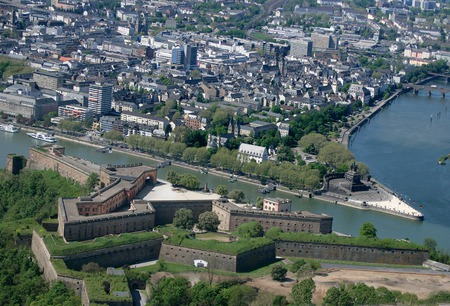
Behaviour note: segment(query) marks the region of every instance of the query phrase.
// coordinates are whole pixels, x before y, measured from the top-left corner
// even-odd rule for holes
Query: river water
[[[351,148],[357,158],[370,166],[372,174],[381,182],[410,197],[423,206],[422,210],[425,215],[425,222],[414,221],[377,212],[363,211],[313,199],[301,198],[277,191],[268,196],[293,199],[293,210],[306,210],[316,213],[324,213],[334,217],[333,230],[357,236],[359,228],[366,221],[373,223],[378,230],[378,237],[407,238],[421,244],[426,237],[435,238],[440,248],[450,251],[450,225],[446,222],[450,212],[450,199],[449,176],[450,166],[437,166],[436,161],[442,155],[450,152],[450,136],[445,132],[450,131],[450,109],[448,114],[443,112],[450,98],[443,99],[438,96],[413,95],[408,94],[401,97],[392,105],[379,114],[354,137]],[[59,139],[58,144],[66,147],[66,154],[83,158],[101,164],[123,164],[139,162],[152,166],[157,162],[118,152],[104,153],[96,152],[93,147]],[[159,169],[158,177],[164,179],[169,169],[197,174],[203,185],[206,181],[211,189],[222,183],[227,185],[229,190],[236,189],[244,190],[247,201],[254,202],[259,195],[257,186],[238,181],[233,183],[228,182],[227,178],[218,177],[210,174],[204,176],[197,170],[189,170],[174,166]],[[7,153],[14,153],[28,156],[29,148],[43,143],[30,138],[23,132],[16,134],[0,132],[0,168],[5,168]],[[441,110],[441,119],[434,118],[430,126],[430,115],[436,116]]]

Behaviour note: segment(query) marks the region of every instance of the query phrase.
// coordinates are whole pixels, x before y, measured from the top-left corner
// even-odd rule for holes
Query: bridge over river
[[[406,84],[402,87],[405,89],[412,89],[415,95],[419,93],[419,91],[423,90],[427,91],[428,95],[431,96],[432,92],[439,92],[443,98],[446,94],[450,92],[450,89],[448,88],[442,87],[438,87],[435,85],[426,85],[410,84]]]

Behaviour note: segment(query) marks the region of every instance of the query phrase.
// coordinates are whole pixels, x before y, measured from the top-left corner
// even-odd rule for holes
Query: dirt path
[[[443,275],[432,275],[408,273],[352,270],[329,270],[320,275],[317,275],[313,278],[316,284],[316,289],[313,300],[314,304],[320,304],[328,289],[341,283],[356,283],[361,282],[374,287],[385,287],[390,290],[398,290],[402,292],[408,292],[416,294],[420,298],[425,298],[431,293],[437,291],[450,291],[450,277]],[[294,274],[288,274],[288,280],[282,283],[277,282],[272,280],[270,276],[266,276],[254,279],[246,284],[258,288],[263,291],[270,292],[274,294],[290,296],[291,288],[296,284]]]

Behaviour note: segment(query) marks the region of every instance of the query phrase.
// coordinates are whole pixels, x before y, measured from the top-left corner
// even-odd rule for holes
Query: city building
[[[121,117],[120,119],[125,122],[133,122],[135,123],[153,127],[165,131],[166,128],[169,123],[168,119],[153,116],[144,114],[128,112],[129,111],[124,111],[121,113]]]
[[[241,161],[244,162],[250,162],[250,161],[255,159],[256,163],[260,163],[267,160],[268,158],[268,153],[266,148],[264,147],[249,144],[243,143],[241,143],[239,149],[237,158]]]
[[[67,117],[80,121],[84,121],[93,119],[93,112],[91,109],[84,107],[73,105],[68,105],[64,106],[59,106],[58,109],[58,116]]]
[[[189,44],[188,44],[184,46],[185,63],[185,68],[189,70],[197,66],[197,47]]]
[[[339,38],[336,37],[328,34],[314,33],[311,34],[311,39],[313,43],[313,49],[316,50],[337,49],[339,45]]]
[[[291,46],[290,50],[290,54],[291,56],[296,58],[311,57],[312,55],[313,42],[309,40],[301,39],[297,39],[295,40],[291,40],[290,46]]]
[[[266,211],[286,212],[290,212],[291,210],[291,204],[292,204],[291,200],[287,199],[275,198],[264,198],[263,203],[263,210]]]
[[[57,73],[39,71],[35,71],[33,74],[33,79],[39,87],[40,88],[44,88],[56,90],[57,89],[63,85],[63,76]]]
[[[112,85],[106,84],[101,84],[97,83],[95,84],[91,84],[89,87],[88,104],[88,108],[92,110],[95,115],[101,115],[109,113],[111,109],[112,103]]]
[[[57,112],[58,108],[58,104],[55,100],[51,98],[47,98],[37,97],[29,95],[25,92],[20,92],[15,93],[0,93],[0,110],[4,113],[12,116],[16,116],[20,115],[24,117],[29,119],[33,118],[37,120],[41,120],[44,115],[50,112]]]
[[[174,46],[172,49],[171,63],[174,64],[179,65],[183,65],[185,61],[185,54],[183,48],[180,46]]]

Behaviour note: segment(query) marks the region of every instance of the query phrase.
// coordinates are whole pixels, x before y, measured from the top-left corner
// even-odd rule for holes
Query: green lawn
[[[50,234],[42,235],[41,231],[41,235],[51,255],[66,256],[95,250],[108,248],[150,240],[158,239],[163,237],[159,233],[151,232],[123,233],[119,235],[100,237],[93,240],[85,241],[78,241],[66,243],[63,238],[56,235]]]

